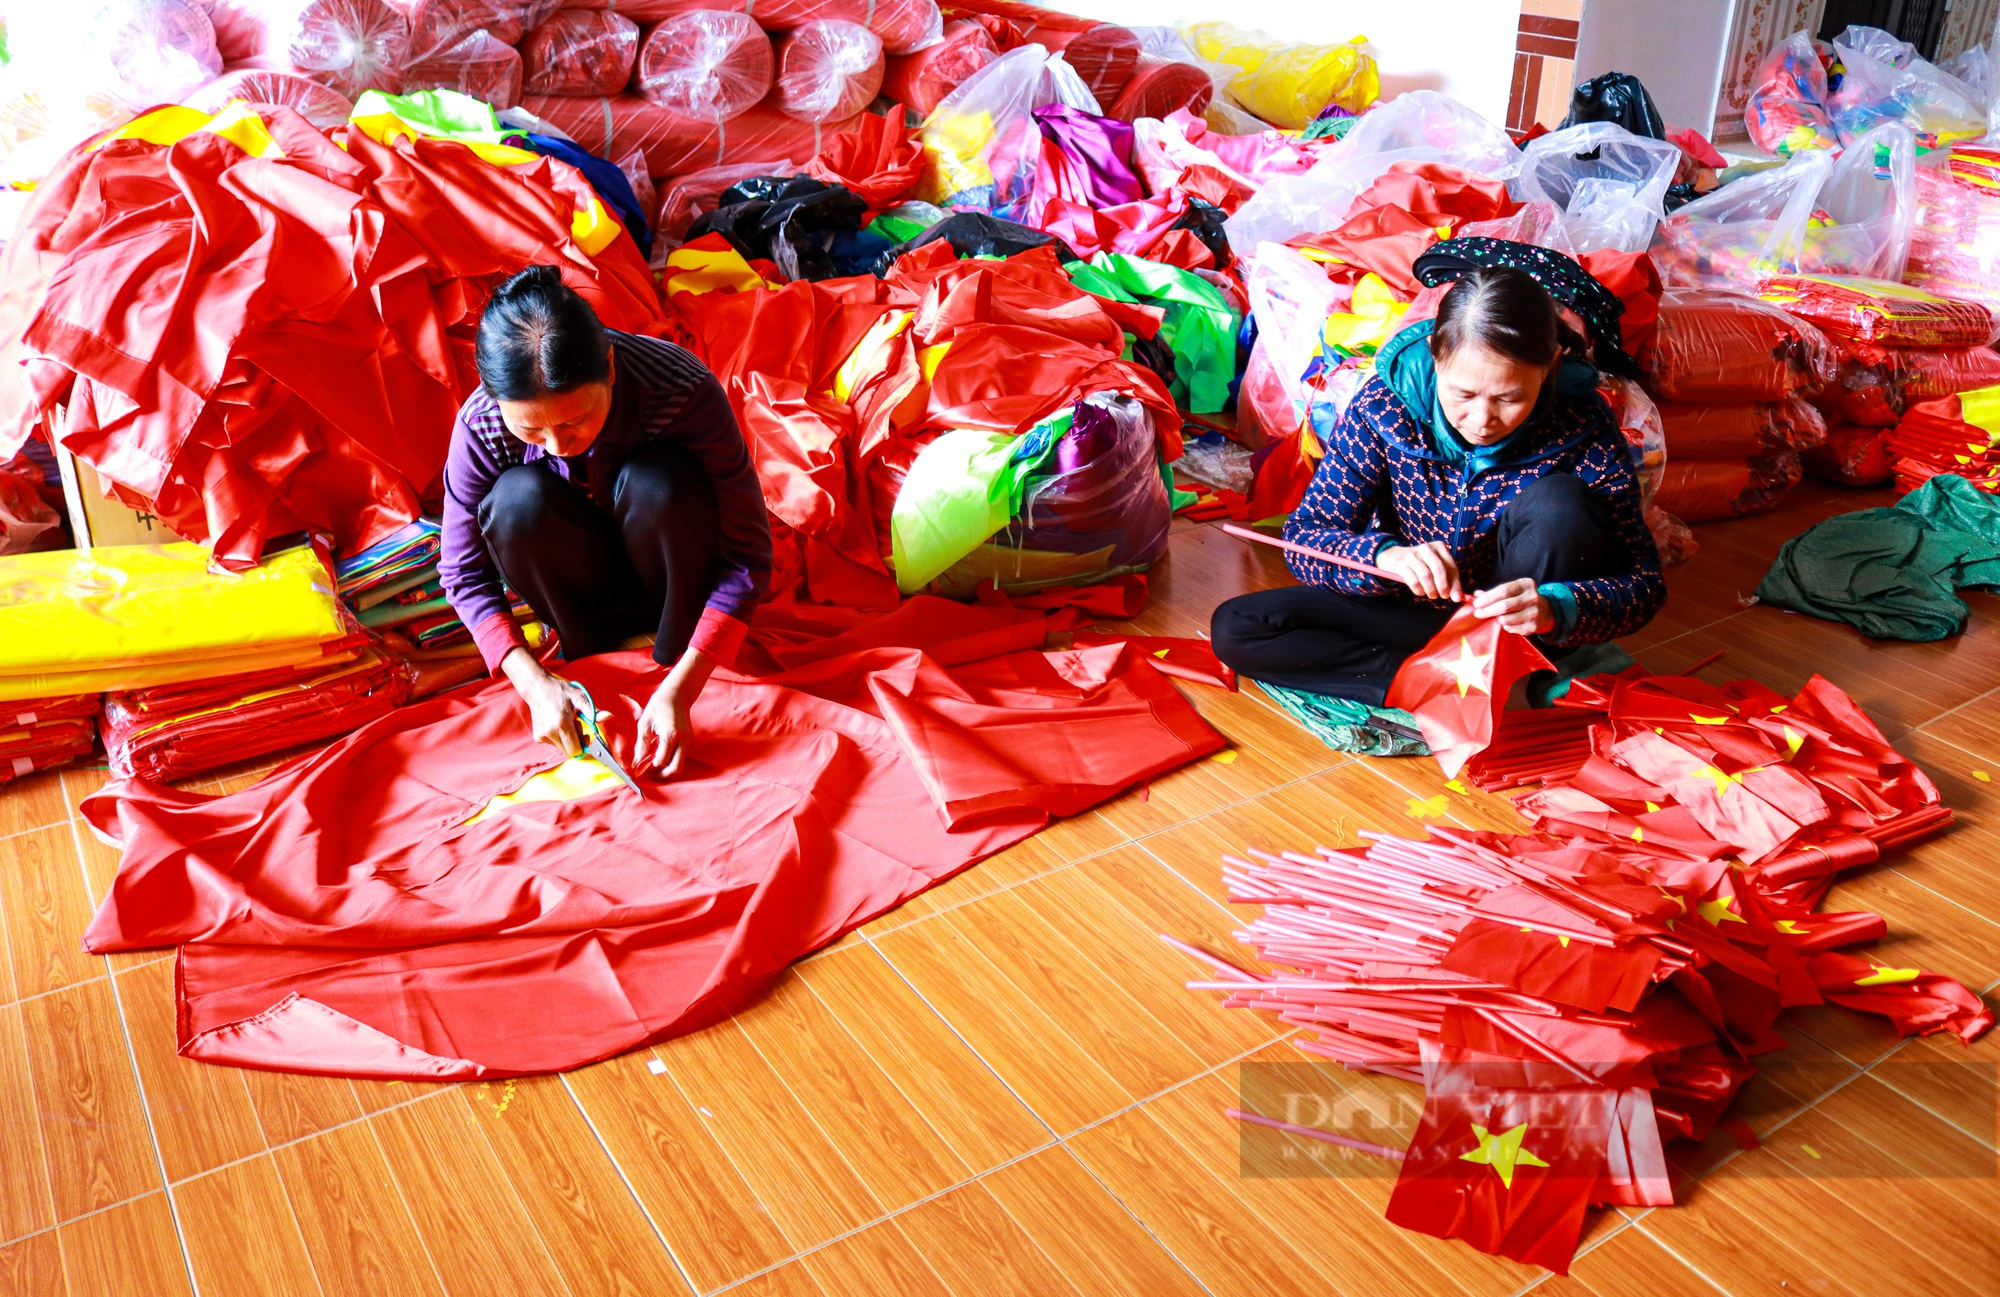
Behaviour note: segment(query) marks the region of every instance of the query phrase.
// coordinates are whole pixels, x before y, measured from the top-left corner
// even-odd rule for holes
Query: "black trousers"
[[[1265,682],[1380,706],[1401,663],[1435,636],[1449,620],[1454,609],[1394,596],[1354,596],[1318,586],[1303,585],[1251,593],[1223,602],[1212,615],[1212,646],[1219,659],[1242,675]],[[1494,584],[1529,577],[1538,583],[1587,579],[1607,571],[1616,549],[1608,513],[1601,500],[1574,475],[1554,473],[1527,485],[1498,517],[1496,528],[1498,551]]]
[[[636,634],[655,633],[654,659],[669,666],[684,653],[715,584],[719,524],[714,485],[698,461],[679,447],[657,443],[635,453],[617,473],[606,510],[581,487],[538,465],[515,466],[501,473],[477,511],[480,529],[507,582],[559,636],[565,659],[572,660],[613,649]]]

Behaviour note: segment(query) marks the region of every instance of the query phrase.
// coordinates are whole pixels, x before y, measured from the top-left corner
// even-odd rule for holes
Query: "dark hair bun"
[[[1538,281],[1524,270],[1507,266],[1485,266],[1473,269],[1459,278],[1440,303],[1431,341],[1432,355],[1440,361],[1466,346],[1478,346],[1523,363],[1538,366],[1552,366],[1576,335],[1563,324],[1554,300]]]
[[[588,303],[564,283],[558,266],[535,264],[515,274],[496,287],[485,308],[478,329],[475,360],[484,389],[494,400],[532,400],[551,393],[567,392],[583,384],[606,381],[610,373],[608,345],[602,323]]]

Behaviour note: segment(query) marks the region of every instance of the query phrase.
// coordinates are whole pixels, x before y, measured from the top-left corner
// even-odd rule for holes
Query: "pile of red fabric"
[[[98,694],[69,697],[0,703],[0,785],[37,771],[62,766],[92,751],[96,744],[95,721],[101,700]]]
[[[395,710],[411,696],[412,674],[400,661],[358,636],[327,645],[327,663],[109,695],[105,700],[102,735],[114,776],[163,783],[179,780],[229,764],[344,735]]]
[[[1745,295],[1695,289],[1667,289],[1661,299],[1656,332],[1641,358],[1651,393],[1661,400],[1694,403],[1770,402],[1809,395],[1836,375],[1837,354],[1820,331],[1776,306]]]
[[[807,160],[861,124],[857,121],[820,124],[802,121],[779,110],[768,98],[725,122],[661,107],[634,93],[600,98],[527,94],[522,106],[572,137],[585,149],[601,157],[623,158],[637,151],[654,177],[677,177],[719,166],[779,159]]]
[[[484,810],[562,760],[530,735],[511,687],[499,679],[400,709],[240,794],[206,798],[121,779],[84,803],[91,825],[124,847],[123,866],[84,940],[96,952],[182,943],[177,983],[179,1050],[192,1059],[280,1070],[431,1080],[566,1070],[716,1021],[754,996],[792,961],[1048,823],[1223,746],[1220,738],[1140,650],[1117,644],[1045,654],[1042,613],[917,598],[887,617],[836,609],[760,609],[739,671],[718,671],[692,710],[699,741],[676,779]],[[643,653],[584,658],[567,669],[606,708],[609,745],[628,759],[639,707],[662,671]]]
[[[1410,267],[1431,245],[1451,238],[1470,223],[1503,219],[1519,209],[1504,184],[1442,162],[1398,162],[1357,197],[1342,224],[1329,231],[1297,236],[1289,243],[1325,264],[1329,279],[1350,284],[1373,272],[1407,301],[1423,290]]]
[[[1791,275],[1767,278],[1759,285],[1758,296],[1809,322],[1834,339],[1900,348],[1951,349],[1987,346],[1994,338],[1994,319],[1983,305],[1913,289],[1900,284],[1855,277]]]
[[[667,286],[681,339],[708,363],[728,392],[762,479],[775,544],[774,599],[880,609],[896,606],[897,589],[876,537],[896,490],[882,478],[907,465],[915,450],[948,429],[983,429],[1016,434],[1094,392],[1125,392],[1149,407],[1164,460],[1179,457],[1181,417],[1159,375],[1125,356],[1127,334],[1150,339],[1161,325],[1159,308],[1108,301],[1075,288],[1047,246],[1000,261],[959,259],[940,241],[900,257],[886,279],[864,276],[729,292],[678,292],[670,259]],[[720,234],[689,243],[676,257],[730,252]]]
[[[1664,403],[1658,406],[1665,434],[1668,460],[1747,460],[1775,451],[1808,449],[1823,443],[1827,434],[1826,422],[1816,406],[1795,398],[1778,402],[1734,404],[1694,404]]]
[[[1271,971],[1247,970],[1184,946],[1217,970],[1192,986],[1229,991],[1228,1005],[1275,1011],[1308,1031],[1297,1047],[1342,1064],[1424,1084],[1426,1109],[1406,1152],[1364,1145],[1401,1160],[1386,1215],[1405,1227],[1566,1273],[1592,1205],[1672,1206],[1665,1143],[1705,1137],[1756,1070],[1755,1057],[1785,1045],[1773,1026],[1781,1008],[1829,1004],[1886,1016],[1902,1035],[1947,1032],[1971,1042],[1993,1026],[1994,1016],[1978,995],[1944,975],[1838,952],[1836,947],[1886,936],[1886,921],[1873,913],[1816,911],[1839,871],[1864,864],[1946,826],[1952,819],[1928,777],[1896,751],[1849,697],[1817,676],[1794,698],[1743,680],[1721,687],[1637,669],[1575,683],[1556,714],[1537,718],[1514,746],[1518,768],[1534,768],[1534,752],[1569,751],[1575,765],[1539,758],[1552,782],[1516,796],[1535,832],[1510,834],[1433,827],[1426,841],[1372,835],[1367,847],[1224,858],[1232,901],[1266,907],[1245,934]],[[1411,661],[1465,678],[1447,635]],[[1504,696],[1508,673],[1482,658],[1476,689]]]
[[[1889,446],[1890,431],[1882,428],[1842,425],[1829,430],[1823,443],[1801,451],[1801,463],[1805,473],[1820,480],[1858,487],[1883,485],[1893,480],[1895,457]]]
[[[1670,457],[1653,500],[1656,507],[1691,523],[1743,516],[1775,508],[1801,480],[1802,466],[1799,451],[1772,451],[1745,459],[1676,461]]]
[[[1886,439],[1885,446],[1895,456],[1894,469],[1898,490],[1911,491],[1937,473],[1955,473],[1983,491],[2000,492],[2000,418],[1996,418],[1995,399],[2000,389],[1967,395],[1946,397],[1914,403]]]
[[[0,397],[0,454],[11,454],[58,402],[68,406],[65,444],[133,504],[156,514],[180,536],[210,544],[225,565],[254,564],[268,538],[307,529],[332,537],[339,553],[356,551],[417,517],[421,500],[434,497],[456,408],[477,382],[471,359],[472,332],[491,286],[526,263],[554,263],[611,327],[652,332],[662,324],[656,289],[631,237],[613,228],[595,254],[578,245],[572,222],[598,202],[582,175],[552,159],[498,167],[461,144],[423,139],[386,147],[350,126],[330,137],[282,107],[262,116],[283,156],[253,157],[227,138],[198,132],[169,147],[131,139],[75,154],[41,185],[0,266],[8,291],[0,307],[0,352],[29,376]]]
[[[2000,148],[1970,143],[1951,146],[1943,165],[1925,165],[1915,170],[1919,210],[1913,225],[1911,251],[1904,278],[1910,285],[2000,311],[2000,193],[1996,193],[1996,181],[2000,181]]]

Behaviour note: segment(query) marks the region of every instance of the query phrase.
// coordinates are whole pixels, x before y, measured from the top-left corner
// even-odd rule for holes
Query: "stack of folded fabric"
[[[25,700],[0,704],[0,783],[64,764],[90,752],[95,743],[94,719],[101,699],[95,694]]]
[[[1886,439],[1887,450],[1895,456],[1894,469],[1898,489],[1907,493],[1939,473],[1956,474],[1983,491],[2000,492],[2000,388],[1920,402],[1912,406]]]
[[[158,686],[321,662],[326,644],[352,634],[351,622],[335,597],[326,568],[314,549],[289,549],[244,572],[212,572],[207,550],[180,542],[169,546],[102,547],[86,553],[58,551],[0,557],[0,579],[12,596],[0,609],[0,701],[43,699]]]
[[[412,662],[435,656],[458,657],[476,654],[470,634],[446,599],[438,572],[441,526],[437,518],[420,517],[375,545],[338,561],[335,569],[339,595],[361,626],[378,633],[395,633],[390,647]],[[512,596],[516,619],[531,621],[534,614],[518,596]]]

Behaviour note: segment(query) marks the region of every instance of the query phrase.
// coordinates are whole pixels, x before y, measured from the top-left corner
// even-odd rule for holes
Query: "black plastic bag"
[[[874,268],[876,275],[885,275],[901,256],[920,247],[942,240],[947,241],[958,258],[983,256],[1004,258],[1040,246],[1053,245],[1058,259],[1065,264],[1080,259],[1065,241],[1050,234],[980,212],[959,212],[941,220],[922,233],[892,248],[879,259]]]
[[[1191,230],[1212,253],[1217,269],[1225,269],[1231,264],[1232,254],[1224,230],[1224,224],[1228,217],[1227,212],[1198,198],[1189,197],[1188,209],[1171,228]]]
[[[788,177],[758,177],[740,182],[721,193],[717,208],[696,218],[689,228],[688,240],[719,231],[745,259],[765,259],[774,263],[787,280],[817,280],[864,271],[867,263],[854,267],[854,240],[840,237],[860,234],[868,208],[866,200],[849,190],[803,175]],[[837,243],[844,255],[833,255]]]
[[[1634,135],[1661,140],[1666,139],[1666,128],[1648,92],[1635,75],[1608,71],[1574,88],[1570,113],[1561,125],[1565,128],[1582,123],[1599,121],[1615,123]]]

